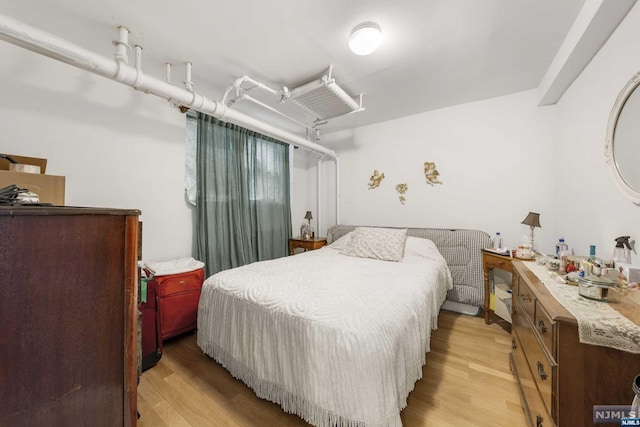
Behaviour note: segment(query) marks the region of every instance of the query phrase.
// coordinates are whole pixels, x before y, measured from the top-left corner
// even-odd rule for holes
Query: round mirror
[[[620,92],[610,115],[607,132],[606,151],[606,160],[610,167],[615,180],[625,196],[634,202],[640,204],[640,88],[640,73],[637,73]]]

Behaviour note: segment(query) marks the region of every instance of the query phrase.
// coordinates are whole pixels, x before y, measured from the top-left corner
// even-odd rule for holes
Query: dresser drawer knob
[[[536,417],[536,427],[543,427],[542,419],[541,415],[538,414]]]
[[[545,334],[547,332],[547,328],[543,320],[539,320],[538,325],[539,328],[542,334]]]
[[[183,280],[179,282],[180,286],[184,286],[186,283],[187,282]]]
[[[512,339],[511,345],[512,349],[516,350],[514,349],[516,349],[516,344],[515,339]]]
[[[548,376],[546,372],[544,370],[544,365],[541,363],[543,362],[538,361],[537,364],[538,374],[542,381],[546,380]]]
[[[531,301],[531,298],[529,294],[522,294],[521,297],[522,300],[525,301]]]

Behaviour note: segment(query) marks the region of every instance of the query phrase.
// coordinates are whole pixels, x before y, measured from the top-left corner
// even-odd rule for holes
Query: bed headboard
[[[432,240],[445,259],[451,272],[454,284],[454,288],[447,293],[447,300],[467,304],[478,307],[482,306],[484,298],[484,285],[481,249],[485,248],[490,246],[490,237],[488,233],[478,230],[454,229],[422,228],[408,228],[407,235]],[[357,227],[352,225],[337,225],[329,228],[327,234],[327,243],[329,244]],[[400,227],[387,227],[391,228],[402,228]]]

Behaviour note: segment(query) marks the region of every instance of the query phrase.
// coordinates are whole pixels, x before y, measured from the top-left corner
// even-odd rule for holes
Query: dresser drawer
[[[534,319],[535,307],[535,298],[534,294],[530,289],[526,282],[520,279],[518,286],[516,300],[520,302],[525,311],[528,315],[530,319]]]
[[[522,399],[525,414],[529,422],[529,426],[536,427],[555,427],[553,420],[548,411],[541,397],[525,356],[523,348],[517,334],[512,337],[513,341],[512,345],[513,349],[510,355],[510,360],[511,368],[517,379]]]
[[[536,304],[534,323],[534,327],[543,344],[548,355],[555,361],[555,356],[553,342],[554,344],[555,325],[550,316],[538,300]]]
[[[530,318],[526,315],[520,301],[514,303],[512,321],[512,330],[515,336],[517,336],[520,350],[524,353],[528,368],[536,384],[539,395],[539,399],[543,402],[547,412],[552,413],[553,409],[552,405],[553,385],[556,363],[548,358],[536,333],[532,328]]]

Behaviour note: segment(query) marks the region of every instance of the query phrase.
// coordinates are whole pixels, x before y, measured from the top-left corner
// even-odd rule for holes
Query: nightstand
[[[289,255],[293,255],[296,248],[302,248],[306,251],[318,249],[326,245],[326,238],[320,238],[304,239],[300,237],[296,237],[294,238],[290,238],[288,242],[289,250]]]
[[[494,283],[490,283],[490,273],[495,268],[503,270],[513,274],[512,258],[508,256],[505,256],[494,253],[488,251],[482,250],[483,269],[484,277],[484,301],[483,308],[486,325],[490,323],[490,313],[494,311],[490,307],[490,303],[491,285]]]

